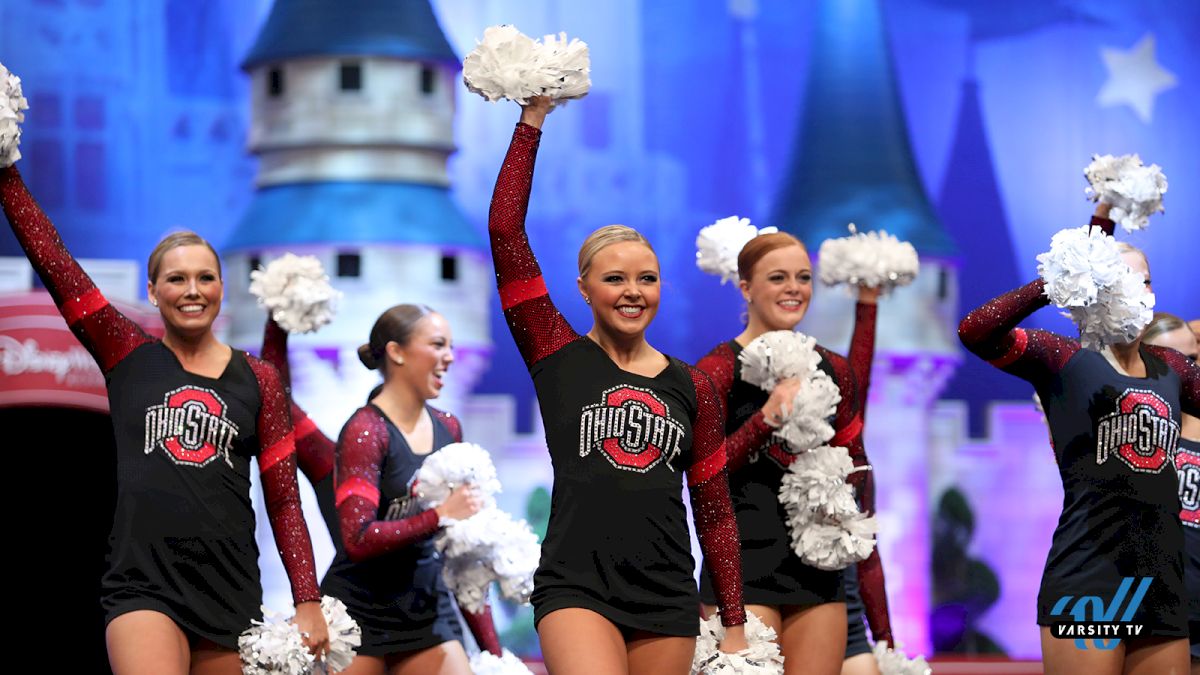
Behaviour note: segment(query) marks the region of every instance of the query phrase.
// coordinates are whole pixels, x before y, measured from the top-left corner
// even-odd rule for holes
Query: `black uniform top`
[[[724,624],[733,626],[744,622],[736,525],[729,502],[720,405],[705,374],[673,358],[655,378],[622,371],[598,345],[574,332],[552,303],[523,229],[540,131],[519,124],[496,184],[488,223],[502,307],[537,390],[555,476],[550,518],[532,598],[537,619],[566,606],[592,609],[620,625],[664,634],[695,635],[698,629],[696,592],[681,490],[686,470],[700,542],[714,574]]]
[[[1150,636],[1187,636],[1182,575],[1182,532],[1178,523],[1179,503],[1174,462],[1179,441],[1180,409],[1193,414],[1200,409],[1200,369],[1174,350],[1143,345],[1140,352],[1148,376],[1136,379],[1117,372],[1100,352],[1080,348],[1078,342],[1048,332],[1013,328],[1017,322],[1046,302],[1041,280],[999,298],[966,316],[959,331],[964,343],[974,352],[1006,371],[1031,381],[1043,403],[1064,488],[1064,508],[1052,541],[1039,595],[1039,625],[1071,620],[1064,611],[1054,616],[1053,609],[1063,596],[1095,596],[1108,601],[1125,578],[1154,578],[1132,621],[1144,624]]]

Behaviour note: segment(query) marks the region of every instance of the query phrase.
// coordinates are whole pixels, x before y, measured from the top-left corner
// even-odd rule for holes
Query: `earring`
[[[590,297],[585,297],[585,303],[589,305],[591,304],[591,300]]]
[[[155,299],[151,299],[150,301],[153,307],[158,307],[158,301]]]

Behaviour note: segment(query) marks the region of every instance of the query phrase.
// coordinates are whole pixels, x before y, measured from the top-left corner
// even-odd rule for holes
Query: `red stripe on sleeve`
[[[1013,363],[1023,355],[1028,345],[1028,337],[1025,330],[1020,328],[1016,328],[1010,333],[1013,339],[1013,343],[1005,354],[988,362],[999,368],[1003,368]]]
[[[507,310],[529,300],[548,295],[548,291],[543,277],[539,276],[529,279],[521,279],[510,281],[499,289],[499,293],[503,310]]]
[[[276,464],[295,453],[295,446],[293,433],[289,431],[284,437],[265,450],[261,452],[258,458],[260,473],[265,473]]]
[[[343,502],[352,497],[358,497],[367,501],[373,506],[378,507],[380,500],[380,492],[378,487],[359,477],[351,477],[338,486],[335,498],[336,505],[340,507]]]
[[[687,471],[689,487],[703,483],[719,473],[725,467],[727,459],[725,444],[723,441],[718,450],[692,465]]]
[[[61,308],[61,312],[69,325],[72,325],[107,306],[109,302],[98,289],[93,287],[77,298],[64,301]]]

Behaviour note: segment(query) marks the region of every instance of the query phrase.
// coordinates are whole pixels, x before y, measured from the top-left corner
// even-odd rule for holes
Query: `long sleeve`
[[[463,610],[462,615],[476,642],[480,648],[497,656],[502,656],[503,652],[494,624],[492,614],[489,606],[485,605],[482,611],[478,613],[473,613]]]
[[[860,415],[865,418],[875,348],[878,305],[858,301],[855,312],[855,322],[848,355],[849,363],[857,381]]]
[[[726,438],[727,471],[733,473],[746,465],[754,451],[764,446],[770,439],[775,429],[767,424],[760,409],[750,417],[733,433]],[[728,416],[727,404],[736,371],[736,356],[728,343],[722,343],[712,350],[696,364],[697,368],[705,373],[711,380],[723,417]]]
[[[723,432],[722,408],[716,391],[707,375],[696,368],[688,368],[696,391],[697,413],[693,425],[692,456],[694,461],[688,471],[688,483],[697,533],[705,564],[712,578],[723,626],[743,625],[746,620],[742,592],[743,586],[739,534],[730,499]]]
[[[551,301],[538,263],[531,248],[525,229],[525,223],[532,187],[533,173],[541,131],[527,124],[518,124],[497,180],[489,213],[488,227],[501,305],[511,332],[527,366],[531,366],[579,337]]]
[[[15,167],[0,168],[0,202],[15,235],[40,278],[72,331],[97,362],[106,375],[126,356],[139,346],[153,340],[137,324],[123,315],[112,306],[67,250],[56,229],[28,191]]]
[[[333,469],[336,444],[325,435],[291,397],[291,384],[287,342],[288,334],[269,315],[264,330],[262,350],[262,358],[276,368],[280,375],[288,395],[293,423],[298,466],[310,482],[315,485],[328,476]]]
[[[969,313],[959,324],[959,338],[968,350],[997,367],[1036,385],[1046,378],[1059,372],[1070,358],[1079,348],[1079,342],[1045,331],[1019,328],[1017,324],[1038,309],[1050,303],[1044,292],[1044,281],[1039,279],[992,300]]]
[[[357,562],[403,548],[432,535],[438,529],[439,517],[433,509],[425,510],[410,517],[397,520],[377,520],[381,495],[379,486],[382,463],[387,451],[388,433],[384,423],[377,413],[369,408],[362,408],[348,421],[338,441],[335,496],[343,545],[350,559]]]
[[[296,475],[295,448],[285,392],[279,375],[269,364],[249,356],[248,361],[260,386],[261,406],[257,421],[257,432],[260,444],[258,459],[266,508],[280,555],[291,584],[294,602],[320,601],[320,597],[310,536],[302,511]]]
[[[1180,401],[1182,412],[1200,418],[1200,366],[1190,360],[1181,353],[1173,349],[1164,347],[1145,345],[1146,349],[1162,360],[1180,376],[1182,386]]]

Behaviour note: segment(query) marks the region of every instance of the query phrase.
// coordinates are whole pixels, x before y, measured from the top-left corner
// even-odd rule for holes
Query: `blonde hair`
[[[1150,343],[1155,339],[1161,336],[1181,328],[1189,328],[1187,324],[1182,319],[1175,315],[1165,312],[1155,312],[1151,321],[1142,332],[1142,341],[1146,343]]]
[[[633,228],[623,225],[608,225],[593,231],[584,241],[579,250],[578,261],[579,276],[584,277],[590,269],[594,257],[601,250],[611,245],[628,241],[637,242],[644,245],[654,253],[653,247],[644,235]]]
[[[216,251],[210,243],[192,231],[180,231],[169,234],[161,239],[149,255],[147,266],[148,281],[154,283],[158,276],[163,258],[168,251],[183,246],[204,246],[212,253],[216,261],[218,277],[222,275],[220,258]]]
[[[1145,263],[1148,270],[1150,266],[1148,258],[1143,250],[1124,241],[1118,241],[1116,245],[1119,252],[1122,253],[1134,253],[1140,255]]]

